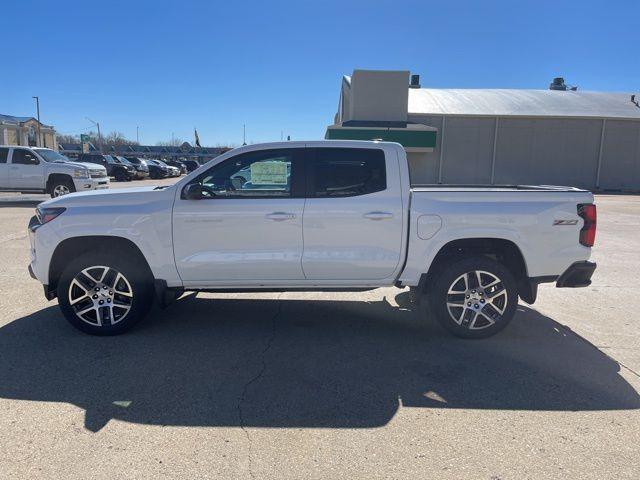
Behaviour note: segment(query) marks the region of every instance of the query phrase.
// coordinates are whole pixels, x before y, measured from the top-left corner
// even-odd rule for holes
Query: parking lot
[[[543,284],[536,305],[521,304],[513,323],[499,335],[479,342],[450,337],[428,319],[423,306],[413,306],[406,291],[391,288],[362,293],[188,294],[166,310],[154,310],[150,318],[128,335],[108,338],[89,337],[66,323],[55,302],[46,302],[39,283],[29,278],[27,224],[36,202],[46,196],[21,197],[2,193],[0,207],[0,478],[159,478],[442,478],[522,479],[527,478],[638,478],[640,467],[640,338],[637,314],[640,309],[640,196],[598,195],[598,232],[593,259],[599,264],[591,288],[559,289]],[[172,183],[172,180],[112,183],[112,188]]]

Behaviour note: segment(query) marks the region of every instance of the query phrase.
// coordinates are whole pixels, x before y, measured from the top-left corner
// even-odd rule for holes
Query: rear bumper
[[[591,278],[596,268],[596,263],[587,261],[580,261],[572,264],[558,279],[556,283],[557,287],[562,288],[569,287],[567,288],[588,287],[591,283]]]

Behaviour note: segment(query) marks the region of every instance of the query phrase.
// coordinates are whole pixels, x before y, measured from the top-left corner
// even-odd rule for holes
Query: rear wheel
[[[105,253],[89,253],[81,256],[70,263],[62,274],[58,283],[57,291],[60,307],[67,320],[74,326],[83,332],[95,335],[114,335],[123,333],[130,329],[144,317],[151,306],[153,298],[153,282],[146,266],[130,257]]]
[[[432,313],[443,327],[455,335],[464,338],[486,338],[499,332],[509,323],[515,314],[518,298],[516,282],[510,271],[504,265],[487,257],[479,256],[460,259],[441,269],[433,276],[434,280],[429,291],[429,302]]]

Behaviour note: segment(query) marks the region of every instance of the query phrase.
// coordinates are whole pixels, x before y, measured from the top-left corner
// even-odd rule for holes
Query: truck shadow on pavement
[[[141,424],[195,426],[370,428],[386,425],[400,408],[428,408],[553,410],[557,411],[639,409],[640,397],[619,373],[618,363],[566,327],[522,305],[511,325],[498,336],[477,342],[451,338],[417,312],[382,301],[368,302],[312,300],[259,300],[247,298],[191,298],[181,300],[165,311],[153,310],[151,317],[128,335],[101,339],[81,334],[68,325],[55,305],[0,327],[0,398],[71,403],[86,410],[85,427],[98,432],[112,418]]]

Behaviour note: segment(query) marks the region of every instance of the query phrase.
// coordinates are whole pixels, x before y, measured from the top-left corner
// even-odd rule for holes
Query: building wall
[[[13,145],[18,145],[29,146],[29,124],[17,126],[17,124],[4,124],[0,126],[0,144]],[[42,128],[41,133],[41,139],[40,146],[45,146],[52,149],[57,149],[57,143],[54,130],[50,128]],[[37,121],[34,125],[36,134],[35,141],[37,144]]]
[[[603,120],[599,119],[539,118],[498,118],[496,138],[496,117],[432,116],[409,114],[409,120],[439,128],[438,141],[434,152],[408,154],[413,184],[426,183],[482,184],[551,184],[575,186],[594,190],[598,187],[603,190],[640,191],[640,121],[607,120],[602,137]],[[602,138],[602,156],[598,183],[598,161]],[[493,183],[491,174],[493,165]]]
[[[607,120],[604,138],[600,178],[600,187],[603,189],[640,190],[640,121],[625,121]]]
[[[596,185],[596,176],[602,125],[602,120],[570,119],[511,119],[500,119],[496,152],[495,173],[495,183],[508,183],[559,184],[594,189]]]
[[[349,105],[349,117],[341,120],[374,120],[407,121],[408,91],[409,71],[388,72],[384,71],[376,71],[354,70],[351,80],[351,97],[348,101]]]

